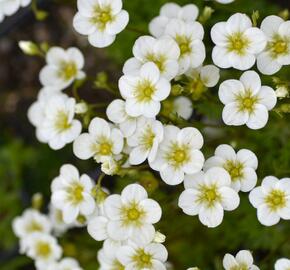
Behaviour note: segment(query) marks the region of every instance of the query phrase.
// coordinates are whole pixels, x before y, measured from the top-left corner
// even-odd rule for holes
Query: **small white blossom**
[[[275,264],[275,270],[286,270],[290,269],[290,260],[285,258],[280,258],[282,259],[278,259]]]
[[[45,93],[45,95],[32,105],[29,109],[28,115],[30,122],[36,126],[36,135],[39,141],[46,143],[48,143],[51,148],[55,150],[63,148],[67,144],[72,142],[75,138],[79,136],[82,128],[81,123],[79,120],[74,119],[75,109],[75,99],[71,98],[64,94],[57,94],[47,97]]]
[[[228,68],[232,67],[236,69],[243,70],[251,68],[254,64],[256,60],[256,54],[262,52],[266,45],[266,38],[263,32],[256,27],[253,27],[250,19],[246,14],[236,13],[229,18],[226,22],[219,22],[214,25],[211,30],[211,37],[216,46],[213,48],[212,55],[213,62],[218,66],[222,68]]]
[[[277,224],[281,218],[286,220],[290,220],[290,178],[284,178],[280,180],[273,176],[268,176],[263,179],[261,186],[257,187],[250,192],[249,197],[251,203],[257,210],[257,216],[260,223],[266,226],[271,226]]]
[[[178,204],[185,214],[193,216],[198,215],[201,223],[209,227],[216,227],[222,223],[224,214],[224,210],[231,211],[238,207],[240,199],[236,191],[235,191],[230,187],[231,183],[231,178],[225,169],[214,167],[206,171],[191,175],[186,175],[184,183],[185,189],[180,195]]]
[[[86,216],[92,214],[95,208],[95,201],[91,193],[93,186],[92,181],[88,175],[84,174],[80,176],[77,168],[70,164],[66,164],[61,167],[60,171],[60,175],[54,179],[51,185],[52,195],[52,204],[57,208],[62,210],[63,215],[63,219],[66,223],[70,223],[75,221],[79,214]]]
[[[77,0],[78,11],[74,17],[73,21],[73,25],[76,31],[81,34],[88,36],[89,43],[93,46],[101,48],[106,47],[110,45],[115,41],[116,35],[122,31],[127,25],[129,21],[129,17],[128,12],[122,9],[122,0]]]
[[[191,68],[196,68],[200,66],[203,62],[206,56],[205,47],[203,42],[204,32],[203,26],[198,22],[186,23],[180,20],[176,19],[172,19],[167,25],[165,29],[165,34],[173,38],[178,45],[180,50],[180,55],[178,63],[179,63],[179,70],[178,75],[184,74],[186,72]]]
[[[254,71],[246,71],[241,76],[239,80],[227,80],[222,83],[219,88],[219,98],[225,106],[222,115],[223,121],[228,125],[238,126],[246,124],[250,129],[259,129],[264,127],[268,120],[268,111],[275,107],[277,100],[275,92],[273,89],[267,86],[262,86],[260,76]]]
[[[161,107],[160,102],[165,99],[169,96],[171,87],[169,82],[161,76],[158,67],[152,62],[148,62],[142,66],[140,70],[138,75],[124,75],[120,78],[119,82],[119,86],[122,97],[126,100],[125,108],[128,115],[135,117],[142,115],[149,118],[155,117],[159,112]]]
[[[156,37],[160,37],[164,35],[165,33],[165,29],[169,22],[173,19],[177,19],[183,21],[187,23],[191,23],[195,21],[197,19],[199,11],[197,6],[193,4],[189,4],[182,7],[175,3],[165,3],[160,10],[160,12],[159,16],[154,18],[150,23],[149,26],[149,30],[152,35]]]
[[[12,224],[13,230],[16,236],[20,238],[24,238],[36,232],[43,233],[50,233],[52,228],[51,223],[47,217],[38,211],[34,209],[26,209],[21,216],[17,217],[14,219]]]
[[[30,4],[31,2],[31,0],[1,0],[0,3],[0,23],[3,21],[5,16],[10,16],[15,13],[17,12],[20,7],[24,7]]]
[[[190,127],[181,129],[181,130],[177,127],[172,125],[164,126],[164,138],[159,147],[156,157],[154,161],[149,163],[151,168],[155,170],[160,172],[161,177],[164,182],[170,185],[176,185],[181,183],[184,179],[184,174],[192,174],[200,171],[204,163],[204,156],[200,150],[203,144],[203,138],[200,132],[195,128]]]
[[[177,74],[179,69],[178,60],[180,55],[180,51],[178,46],[176,42],[171,38],[167,36],[162,37],[158,39],[150,36],[142,36],[137,39],[133,47],[133,53],[134,57],[127,60],[123,68],[123,73],[131,75],[138,75],[139,71],[143,64],[149,62],[153,62],[158,68],[162,76],[169,80],[173,79]]]
[[[155,230],[153,225],[159,221],[161,217],[161,209],[159,205],[156,201],[149,199],[146,190],[141,186],[137,184],[131,184],[123,189],[121,195],[111,195],[107,197],[104,203],[104,216],[97,217],[89,222],[88,229],[89,234],[96,240],[101,241],[110,238],[116,241],[123,241],[128,239],[132,239],[138,243],[142,243],[150,241],[154,238]]]
[[[193,112],[193,109],[191,100],[189,98],[182,96],[178,96],[180,97],[175,98],[173,102],[173,113],[175,113],[180,117],[186,120],[188,120],[191,116]]]
[[[143,270],[143,269],[150,270],[166,270],[165,263],[168,257],[168,253],[166,249],[162,244],[156,243],[152,243],[140,245],[133,242],[131,242],[126,245],[122,246],[117,252],[117,258],[126,269]]]
[[[66,50],[62,48],[58,47],[53,47],[49,49],[46,55],[46,59],[47,65],[40,70],[39,79],[43,86],[54,87],[61,89],[68,87],[74,80],[84,78],[85,74],[81,69],[84,67],[84,59],[83,55],[79,49],[72,47]]]
[[[60,258],[62,254],[62,250],[58,243],[57,242],[56,238],[48,234],[44,233],[35,233],[30,236],[26,238],[25,237],[24,244],[27,256],[35,260],[36,268],[40,270],[41,269],[45,269],[46,266]]]
[[[277,72],[281,69],[283,65],[290,65],[290,21],[285,21],[280,17],[273,15],[267,17],[262,21],[261,25],[261,29],[267,37],[267,44],[266,48],[263,52],[258,55],[257,60],[257,66],[260,72],[267,75],[271,75]]]
[[[118,125],[124,136],[126,137],[130,136],[135,132],[137,123],[137,118],[128,115],[125,108],[125,101],[121,99],[114,99],[108,106],[106,112],[108,119],[114,123]]]
[[[158,145],[162,142],[163,138],[163,127],[161,122],[156,120],[143,117],[139,117],[137,122],[137,126],[136,130],[133,135],[127,138],[127,143],[132,149],[129,156],[129,160],[130,164],[135,165],[143,163],[148,157],[148,162],[153,162],[156,156],[158,149]]]
[[[250,270],[259,270],[259,269],[254,263],[253,257],[250,251],[246,250],[242,250],[238,252],[234,258],[234,256],[230,254],[226,254],[223,259],[223,266],[225,270],[245,269]]]
[[[92,157],[98,162],[103,162],[114,155],[120,154],[123,148],[124,140],[120,130],[116,128],[110,126],[108,122],[101,118],[96,117],[91,120],[88,130],[90,132],[81,134],[74,142],[73,147],[74,154],[79,158],[84,160],[88,159]]]
[[[229,145],[223,144],[216,148],[214,156],[205,161],[204,170],[208,171],[207,170],[213,167],[219,167],[223,168],[230,174],[231,178],[231,186],[235,191],[239,191],[248,192],[254,188],[257,182],[257,176],[256,171],[258,164],[258,160],[255,154],[251,151],[247,149],[241,149],[236,154],[235,150]]]

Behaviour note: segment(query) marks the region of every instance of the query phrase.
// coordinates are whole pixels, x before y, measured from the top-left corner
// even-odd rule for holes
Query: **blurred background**
[[[95,178],[99,171],[97,164],[92,161],[80,161],[73,156],[71,144],[58,151],[53,151],[46,145],[39,143],[35,137],[35,131],[26,116],[28,107],[34,102],[41,86],[38,79],[38,73],[45,62],[41,58],[25,56],[18,47],[18,40],[30,40],[38,43],[44,42],[66,48],[73,46],[79,47],[85,55],[86,63],[85,70],[88,75],[94,77],[99,71],[106,71],[111,81],[116,83],[121,73],[122,63],[131,56],[131,50],[135,39],[140,35],[126,30],[117,36],[115,43],[107,49],[98,49],[88,45],[86,38],[79,35],[72,29],[72,19],[76,11],[76,1],[44,0],[38,3],[40,8],[49,12],[48,18],[41,22],[36,20],[29,7],[20,10],[14,15],[5,19],[0,25],[0,238],[0,270],[34,269],[31,260],[18,254],[18,242],[11,229],[11,220],[30,205],[32,195],[38,191],[44,194],[46,205],[49,201],[51,180],[57,175],[61,165],[65,163],[75,164],[81,172],[86,172]],[[209,229],[201,225],[197,218],[184,215],[176,205],[176,201],[183,187],[167,187],[158,180],[160,187],[152,190],[151,196],[159,201],[163,209],[163,219],[157,226],[167,237],[166,245],[169,250],[169,260],[176,269],[184,269],[195,265],[207,270],[220,269],[223,255],[228,252],[236,253],[239,249],[249,249],[253,251],[258,265],[263,269],[271,269],[276,259],[290,255],[290,224],[284,221],[273,227],[264,227],[258,223],[255,210],[250,206],[246,195],[242,195],[241,206],[234,212],[226,213],[223,224],[215,229]],[[220,136],[211,136],[212,132],[206,130],[204,152],[207,157],[213,154],[215,147],[222,143],[232,143],[239,148],[245,147],[257,153],[260,162],[258,172],[260,182],[264,176],[272,174],[282,178],[290,175],[290,141],[289,114],[282,117],[273,112],[269,124],[263,130],[254,132],[244,128],[229,129],[221,125]],[[219,5],[212,1],[195,0],[175,0],[179,4],[195,3],[201,9],[206,5],[213,7],[216,11],[205,26],[207,44],[211,44],[209,40],[209,29],[216,21],[225,20],[234,12],[243,12],[251,15],[254,10],[259,10],[261,18],[271,14],[277,14],[282,10],[290,7],[290,0],[238,0],[230,5]],[[86,230],[76,229],[69,232],[60,240],[66,256],[75,256],[86,270],[98,269],[96,255],[100,245],[89,237]],[[124,7],[130,14],[130,27],[146,32],[149,21],[158,14],[161,6],[168,1],[162,0],[124,0]],[[115,98],[100,89],[94,89],[90,83],[86,83],[80,90],[80,96],[90,102],[109,101]],[[205,100],[196,103],[196,114],[200,117],[220,119],[221,106],[212,104]],[[145,174],[136,179],[109,179],[104,182],[112,191],[116,192],[131,181],[144,181],[154,175]],[[228,77],[237,78],[241,73],[224,71],[222,80]],[[289,80],[290,68],[285,68],[277,75]],[[265,78],[265,82],[272,83],[271,78]],[[212,94],[216,96],[217,89],[213,89]]]

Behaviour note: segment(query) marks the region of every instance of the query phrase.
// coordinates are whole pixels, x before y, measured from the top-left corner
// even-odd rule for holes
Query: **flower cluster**
[[[54,221],[52,211],[48,216],[41,213],[37,210],[32,208],[24,211],[23,216],[16,217],[13,221],[13,230],[15,234],[19,239],[20,243],[20,253],[25,254],[35,261],[35,266],[37,270],[83,270],[75,259],[67,257],[68,258],[61,258],[63,251],[55,236],[58,235],[60,227]],[[58,224],[63,224],[62,217],[58,213]],[[65,230],[64,224],[62,227],[62,232]]]
[[[47,65],[40,71],[40,81],[43,87],[28,113],[29,120],[35,126],[38,140],[49,145],[54,150],[62,148],[67,144],[73,143],[73,154],[81,160],[93,159],[100,165],[102,173],[97,184],[86,174],[81,175],[75,166],[67,163],[61,167],[59,176],[52,181],[52,189],[50,218],[30,209],[14,222],[14,231],[21,240],[21,251],[35,260],[38,269],[80,269],[74,260],[61,259],[61,250],[55,238],[50,234],[54,225],[54,235],[60,234],[72,226],[87,226],[88,233],[97,241],[104,241],[102,249],[97,254],[102,269],[166,270],[167,250],[161,243],[164,237],[153,227],[161,219],[162,209],[156,201],[148,198],[147,190],[139,184],[130,184],[123,189],[120,195],[116,194],[109,195],[101,188],[101,181],[105,174],[123,176],[143,167],[158,172],[164,183],[171,186],[183,183],[185,189],[179,196],[178,205],[186,215],[197,216],[201,223],[209,227],[216,227],[222,223],[225,211],[234,211],[240,204],[239,192],[249,192],[250,203],[257,209],[258,220],[265,226],[277,224],[281,219],[290,220],[290,178],[277,179],[274,175],[265,177],[260,186],[256,187],[258,179],[257,172],[258,158],[250,149],[236,150],[228,144],[218,145],[212,157],[206,159],[202,151],[204,140],[202,133],[190,121],[193,114],[193,104],[206,96],[208,89],[217,85],[220,79],[220,69],[232,68],[243,71],[239,79],[228,79],[219,84],[218,97],[223,104],[222,119],[227,126],[245,125],[249,128],[255,130],[265,127],[268,121],[270,111],[275,107],[277,100],[276,93],[271,87],[263,85],[259,73],[250,69],[257,63],[258,71],[266,75],[273,74],[290,63],[289,23],[276,16],[270,16],[264,19],[259,29],[246,14],[236,13],[225,22],[218,22],[212,27],[210,35],[214,45],[211,56],[213,64],[205,64],[206,50],[204,43],[204,28],[198,20],[199,11],[196,5],[190,4],[182,7],[173,3],[167,3],[161,9],[159,15],[149,23],[149,35],[141,36],[136,40],[132,50],[133,56],[125,62],[118,83],[120,98],[113,100],[106,108],[106,120],[95,114],[86,114],[89,105],[84,102],[80,103],[77,95],[70,97],[61,91],[72,85],[76,89],[76,81],[85,79],[83,54],[76,48],[63,49],[58,47],[51,47],[46,54]],[[122,0],[77,0],[78,11],[73,20],[73,25],[78,33],[88,36],[89,43],[96,47],[106,47],[113,43],[116,37],[128,24],[129,15],[122,7]],[[235,257],[229,254],[224,257],[223,263],[225,270],[242,269],[257,270],[250,252],[243,249]],[[283,258],[275,266],[276,270],[287,269],[290,262]],[[225,5],[233,0],[216,0]],[[60,213],[62,217],[61,223],[56,217]],[[76,114],[83,114],[87,117],[81,118]]]

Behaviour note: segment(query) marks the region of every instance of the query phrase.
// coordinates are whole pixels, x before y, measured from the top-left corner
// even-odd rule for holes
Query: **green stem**
[[[100,187],[101,187],[101,183],[106,174],[102,172],[98,178],[97,182],[97,186]]]
[[[132,32],[142,35],[148,35],[148,33],[147,32],[140,29],[134,28],[136,27],[128,26],[127,25],[126,30],[127,30],[131,32]]]

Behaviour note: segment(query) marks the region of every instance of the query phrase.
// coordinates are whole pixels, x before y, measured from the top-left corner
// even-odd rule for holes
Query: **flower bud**
[[[286,86],[281,86],[277,88],[275,92],[278,99],[279,98],[284,98],[289,96],[289,92]]]
[[[117,173],[119,170],[119,165],[117,161],[112,158],[110,158],[106,160],[102,163],[101,168],[102,172],[103,172],[108,175],[113,175],[117,174]]]
[[[40,50],[37,45],[37,44],[34,43],[30,41],[20,41],[18,44],[20,48],[23,52],[24,53],[28,55],[40,55],[42,54]]]
[[[81,102],[76,104],[75,107],[75,113],[78,114],[84,114],[88,111],[88,107],[86,103],[82,101]]]
[[[43,195],[40,193],[35,193],[32,198],[32,207],[37,210],[40,210],[42,208],[43,204]]]
[[[166,236],[158,231],[154,233],[156,234],[155,235],[153,241],[157,243],[164,243],[166,239]]]

